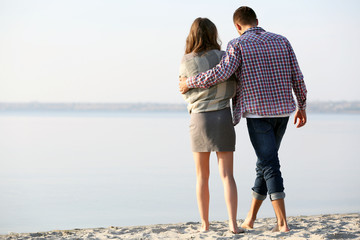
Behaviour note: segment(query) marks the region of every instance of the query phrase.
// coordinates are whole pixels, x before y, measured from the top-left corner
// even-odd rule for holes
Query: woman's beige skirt
[[[235,151],[235,132],[232,120],[231,112],[230,108],[225,108],[225,109],[214,111],[198,113],[191,113],[190,128],[190,132],[192,151],[195,152],[210,152],[214,151],[219,152]]]

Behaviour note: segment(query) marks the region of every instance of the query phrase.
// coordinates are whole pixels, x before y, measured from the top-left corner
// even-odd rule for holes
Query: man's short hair
[[[254,10],[249,7],[245,6],[241,6],[243,7],[240,7],[234,12],[233,17],[233,22],[236,23],[243,25],[256,25],[257,23],[257,17],[254,11]]]

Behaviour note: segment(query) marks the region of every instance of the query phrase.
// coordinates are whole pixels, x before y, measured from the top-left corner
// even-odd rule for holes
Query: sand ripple
[[[355,213],[351,214],[340,214],[309,216],[303,216],[289,217],[288,220],[291,232],[287,233],[274,233],[270,231],[275,224],[275,218],[269,218],[260,219],[255,222],[254,230],[248,230],[245,234],[234,235],[228,231],[227,222],[211,222],[210,226],[211,230],[207,232],[199,232],[199,223],[192,222],[176,224],[168,224],[143,226],[99,228],[91,229],[60,230],[45,232],[16,234],[14,233],[7,235],[0,235],[1,240],[25,239],[42,240],[52,240],[69,239],[73,240],[80,239],[98,240],[107,239],[130,239],[134,240],[161,239],[215,239],[219,240],[234,239],[250,240],[251,239],[261,240],[278,239],[300,240],[304,239],[360,239],[360,213]],[[239,225],[242,221],[243,220],[239,220]]]

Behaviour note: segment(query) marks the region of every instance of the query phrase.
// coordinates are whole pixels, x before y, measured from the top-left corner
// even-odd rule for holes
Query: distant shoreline
[[[0,112],[27,111],[38,112],[59,111],[82,112],[99,112],[97,111],[106,112],[187,112],[186,104],[149,103],[73,103],[57,103],[35,102],[0,102]],[[315,101],[307,103],[307,111],[313,113],[333,113],[360,114],[360,101],[339,101],[335,102],[319,101]]]

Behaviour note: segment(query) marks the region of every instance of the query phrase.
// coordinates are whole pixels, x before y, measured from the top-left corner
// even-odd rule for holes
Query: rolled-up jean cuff
[[[270,197],[271,201],[277,200],[280,199],[284,199],[285,197],[285,193],[283,192],[278,192],[270,194]]]
[[[265,200],[267,196],[266,195],[262,195],[258,193],[257,194],[254,190],[252,193],[253,198],[258,199],[256,200],[261,200],[261,201]]]

